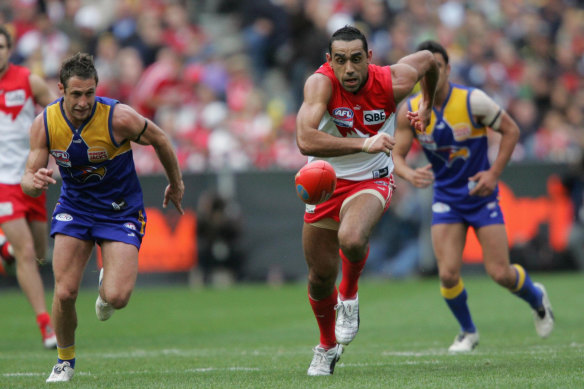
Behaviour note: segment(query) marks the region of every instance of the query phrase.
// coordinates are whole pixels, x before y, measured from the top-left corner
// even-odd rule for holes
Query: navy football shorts
[[[139,249],[145,232],[146,224],[146,218],[144,209],[140,210],[134,215],[115,215],[110,214],[106,215],[97,213],[91,214],[74,210],[57,203],[52,216],[50,236],[53,237],[57,234],[62,234],[84,240],[94,241],[98,243],[104,240],[117,241],[127,243],[135,246]]]
[[[465,210],[458,209],[455,205],[437,202],[432,205],[432,225],[439,224],[447,224],[462,223],[473,227],[476,229],[485,226],[495,224],[504,224],[504,217],[498,201],[494,200],[476,208],[471,210],[463,209]]]

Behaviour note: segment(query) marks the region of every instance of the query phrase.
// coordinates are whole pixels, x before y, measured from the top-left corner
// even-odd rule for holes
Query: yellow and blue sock
[[[74,344],[66,347],[61,347],[57,346],[58,359],[58,363],[63,363],[61,362],[68,361],[70,364],[71,368],[75,368],[75,346]]]
[[[463,332],[473,333],[476,332],[476,328],[472,320],[470,312],[467,303],[467,293],[461,278],[455,287],[449,288],[441,287],[441,293],[450,309],[459,323]]]
[[[517,264],[512,265],[515,270],[517,275],[517,279],[515,284],[511,291],[514,294],[526,301],[532,308],[536,310],[540,308],[543,304],[542,300],[543,296],[541,290],[535,287],[529,276],[523,267]]]

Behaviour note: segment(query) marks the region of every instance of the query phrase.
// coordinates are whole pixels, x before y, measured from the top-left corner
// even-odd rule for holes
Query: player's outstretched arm
[[[393,151],[394,172],[400,177],[406,180],[416,187],[421,188],[427,187],[433,182],[434,176],[431,168],[431,164],[427,164],[426,166],[414,169],[408,166],[406,162],[406,157],[410,149],[414,139],[414,135],[413,130],[410,126],[410,122],[407,115],[408,108],[407,103],[403,102],[400,107],[397,114],[397,120],[395,132],[395,136],[396,144]]]
[[[439,69],[436,60],[431,52],[427,50],[422,50],[404,57],[399,60],[397,64],[392,66],[392,78],[394,97],[398,104],[409,95],[416,84],[420,81],[421,85],[422,96],[417,113],[417,121],[411,121],[415,127],[421,130],[426,128],[430,121],[431,114],[434,103],[434,98],[439,76]]]
[[[23,192],[32,197],[38,197],[43,191],[48,189],[49,184],[56,184],[56,180],[52,177],[53,173],[53,169],[47,169],[48,159],[49,153],[47,143],[46,134],[44,130],[44,120],[41,112],[34,120],[30,130],[30,151],[27,160],[24,174],[21,180],[21,185]]]
[[[133,141],[142,145],[151,145],[155,150],[159,159],[163,166],[169,182],[164,194],[163,207],[166,207],[169,201],[172,202],[178,211],[183,215],[182,201],[184,193],[184,184],[182,178],[182,173],[179,166],[177,157],[171,142],[167,134],[158,126],[155,123],[139,114],[130,106],[123,104],[118,104],[115,109],[113,121],[114,135],[119,143],[126,139]]]

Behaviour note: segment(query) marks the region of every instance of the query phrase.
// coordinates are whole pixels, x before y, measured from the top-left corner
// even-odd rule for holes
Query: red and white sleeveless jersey
[[[335,76],[333,70],[327,62],[315,72],[325,75],[331,80],[333,91],[325,113],[319,125],[319,130],[338,137],[356,137],[367,138],[383,132],[393,135],[395,130],[395,117],[396,105],[393,94],[392,81],[390,67],[370,64],[368,70],[368,79],[363,87],[356,93],[346,91]],[[328,161],[334,168],[338,178],[357,181],[388,176],[393,170],[393,163],[392,158],[384,153],[371,154],[362,152],[347,155],[332,157],[309,157],[309,161],[320,159]]]
[[[9,64],[7,71],[0,80],[0,183],[7,184],[15,184],[19,183],[23,174],[30,146],[29,131],[35,116],[35,105],[29,80],[30,71],[25,67]]]

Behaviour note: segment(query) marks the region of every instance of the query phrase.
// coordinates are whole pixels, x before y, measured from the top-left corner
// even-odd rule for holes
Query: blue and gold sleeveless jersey
[[[454,204],[461,209],[471,209],[497,199],[498,194],[498,188],[488,197],[468,196],[470,186],[468,178],[479,172],[490,168],[488,157],[487,128],[475,121],[472,115],[470,105],[470,95],[472,88],[450,83],[449,95],[440,109],[434,107],[429,126],[422,132],[416,130],[416,136],[432,166],[435,177],[434,190],[434,202],[443,202],[449,204]],[[420,94],[408,99],[409,111],[417,111],[421,96]]]
[[[114,108],[118,101],[102,97],[96,97],[92,113],[79,128],[75,128],[65,115],[62,98],[47,107],[43,113],[44,117],[48,148],[59,167],[63,182],[59,202],[68,207],[87,213],[99,212],[103,214],[134,215],[143,209],[143,200],[141,187],[135,169],[130,141],[124,141],[119,145],[113,137],[112,122]]]

